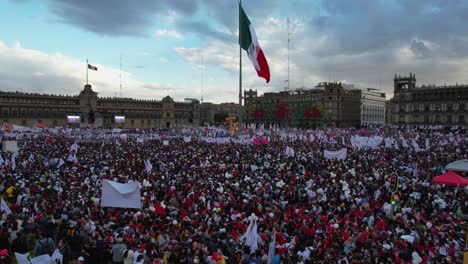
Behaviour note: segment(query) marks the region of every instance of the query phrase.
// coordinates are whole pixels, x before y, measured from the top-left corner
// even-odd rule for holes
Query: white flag
[[[29,253],[21,254],[17,252],[14,253],[14,254],[16,258],[18,264],[28,264],[32,263],[28,260]]]
[[[267,258],[267,264],[271,264],[272,263],[275,251],[276,239],[276,232],[273,232],[272,235],[272,240],[269,246],[269,248]]]
[[[77,162],[78,161],[76,155],[77,154],[70,153],[67,159],[67,161],[73,162]]]
[[[35,156],[31,153],[28,158],[28,159],[32,164],[35,160],[34,157]]]
[[[418,152],[420,151],[420,148],[418,144],[415,140],[416,139],[412,139],[412,145],[415,151]]]
[[[191,142],[191,136],[184,136],[184,142],[187,143]]]
[[[18,152],[16,151],[12,154],[11,159],[12,163],[11,167],[14,171],[16,168],[16,157],[18,156]]]
[[[402,138],[402,144],[404,148],[408,148],[409,146],[406,140],[407,139]]]
[[[70,150],[74,150],[76,154],[78,150],[78,146],[76,142],[73,144],[72,143]]]
[[[50,255],[46,254],[42,255],[35,257],[31,259],[31,264],[46,264],[51,263],[52,259]]]
[[[294,157],[295,153],[294,149],[288,146],[287,146],[285,151],[285,155],[286,155],[290,157]]]
[[[149,173],[151,172],[153,167],[149,160],[148,159],[144,161],[146,171]]]
[[[0,210],[6,214],[7,215],[11,214],[12,212],[11,210],[3,199],[1,199],[1,201]]]
[[[57,166],[59,169],[64,163],[65,165],[65,161],[61,158]]]
[[[53,262],[51,263],[55,263],[62,264],[63,262],[63,256],[59,251],[57,248],[52,255],[51,257]]]

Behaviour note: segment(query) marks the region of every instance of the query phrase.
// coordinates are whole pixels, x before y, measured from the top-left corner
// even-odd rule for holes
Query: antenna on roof
[[[122,54],[120,54],[120,96],[122,99]]]
[[[204,85],[204,58],[202,53],[202,59],[201,74],[201,103],[203,103],[203,99]]]
[[[288,65],[288,72],[287,87],[287,91],[291,90],[290,89],[290,54],[289,56],[290,48],[290,20],[288,16],[287,21],[287,30],[288,40],[287,38],[288,44],[288,51],[287,55]]]

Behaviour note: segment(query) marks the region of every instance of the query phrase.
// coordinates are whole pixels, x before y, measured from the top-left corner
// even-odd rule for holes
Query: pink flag
[[[268,139],[264,136],[262,136],[261,139],[261,143],[264,144],[268,144]]]
[[[254,145],[260,145],[260,143],[258,139],[257,138],[253,138],[253,141],[252,141]]]

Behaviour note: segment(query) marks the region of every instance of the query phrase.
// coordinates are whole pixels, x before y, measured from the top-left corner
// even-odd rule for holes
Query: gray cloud
[[[51,21],[64,23],[96,33],[111,36],[147,36],[150,29],[155,25],[162,22],[161,17],[167,14],[171,10],[178,14],[175,26],[185,34],[189,33],[226,41],[232,41],[231,35],[237,32],[238,14],[237,1],[184,0],[133,1],[121,0],[102,0],[98,1],[88,0],[77,1],[73,0],[49,0],[48,5],[49,11],[56,17]],[[272,13],[277,7],[280,0],[257,0],[244,3],[252,17],[262,18]],[[200,5],[204,5],[207,14],[222,25],[225,32],[215,29],[209,24],[193,18]],[[10,0],[16,2],[23,2],[29,0]]]
[[[421,57],[425,57],[430,55],[430,50],[424,43],[424,42],[416,40],[412,40],[414,41],[411,41],[411,49],[416,55]]]
[[[128,36],[143,36],[147,35],[149,28],[154,24],[157,15],[169,10],[175,10],[185,15],[193,15],[197,8],[197,1],[187,0],[140,1],[138,2],[122,0],[102,0],[98,1],[88,0],[82,0],[78,1],[72,0],[49,0],[49,8],[52,13],[58,17],[59,21],[65,23],[82,28],[86,30],[100,34],[115,36],[127,35]]]
[[[255,27],[272,71],[272,82],[267,86],[252,73],[252,81],[246,78],[246,87],[260,87],[271,90],[283,89],[284,81],[287,77],[287,43],[285,21],[288,16],[303,23],[303,28],[292,35],[291,52],[291,86],[301,86],[303,79],[308,87],[314,86],[313,82],[327,80],[330,74],[332,80],[342,80],[364,86],[379,87],[382,79],[382,87],[391,93],[393,74],[418,73],[418,83],[441,83],[468,82],[464,74],[468,68],[468,29],[468,0],[396,0],[392,1],[354,0],[289,0],[288,4],[279,0],[244,1],[244,6]],[[219,0],[192,0],[131,1],[49,0],[49,7],[52,13],[63,22],[96,33],[113,36],[130,35],[144,36],[154,26],[160,22],[162,16],[172,10],[177,13],[173,26],[183,34],[194,34],[203,41],[203,48],[210,52],[204,56],[206,65],[221,68],[235,75],[237,56],[237,44],[235,38],[237,31],[237,1]],[[187,53],[194,54],[199,51],[178,49],[179,56],[192,64]],[[198,18],[200,9],[209,19],[205,21]],[[279,20],[278,24],[267,22],[271,16]],[[10,0],[20,2],[25,0]]]
[[[201,21],[192,21],[183,20],[176,22],[176,27],[183,32],[188,32],[192,34],[197,34],[201,37],[208,37],[228,42],[236,41],[234,37],[233,36],[215,29],[212,26],[205,22]]]

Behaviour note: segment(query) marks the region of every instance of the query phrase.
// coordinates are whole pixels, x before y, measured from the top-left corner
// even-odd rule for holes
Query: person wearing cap
[[[85,262],[85,260],[83,256],[81,256],[77,258],[76,264],[84,264]]]

